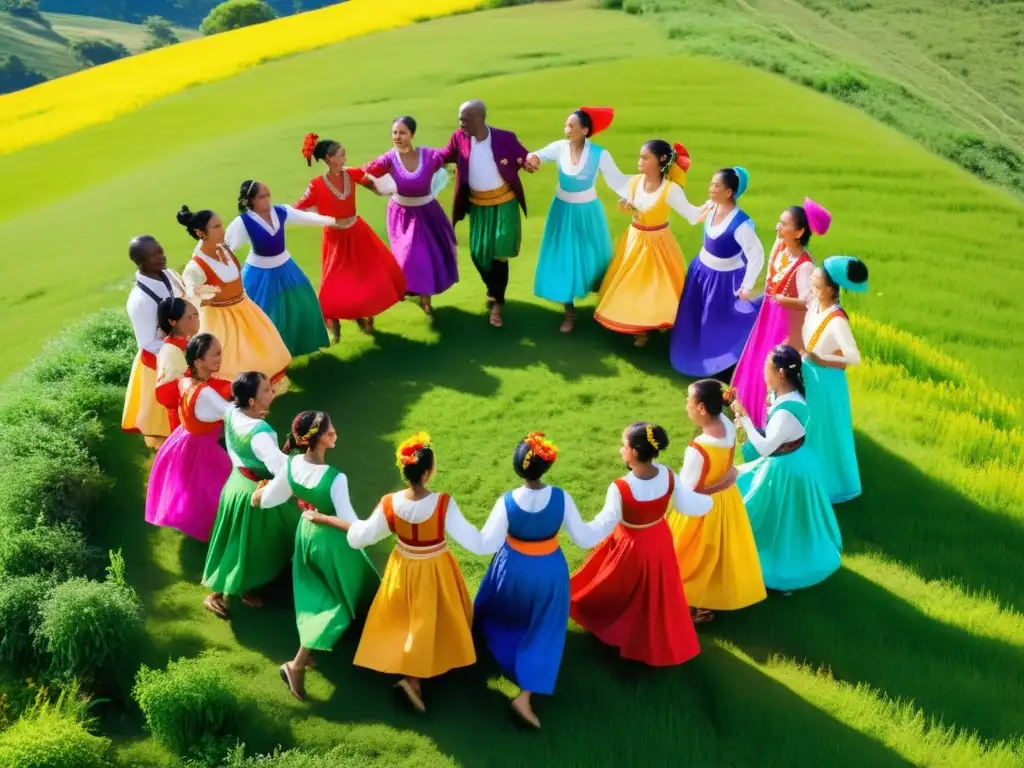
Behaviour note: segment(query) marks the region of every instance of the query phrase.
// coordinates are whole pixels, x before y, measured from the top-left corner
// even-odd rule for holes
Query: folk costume
[[[784,592],[809,587],[822,582],[840,567],[841,535],[821,474],[817,458],[804,443],[809,415],[807,404],[799,393],[791,392],[777,398],[769,411],[765,432],[761,434],[747,416],[740,421],[749,439],[742,447],[743,458],[749,462],[740,466],[737,484],[748,513],[759,556],[765,587]]]
[[[508,260],[518,256],[521,243],[520,208],[526,216],[526,199],[519,173],[524,166],[528,152],[513,132],[487,126],[488,135],[482,142],[460,130],[453,133],[441,156],[445,164],[456,163],[455,192],[451,222],[455,225],[468,215],[471,258],[487,288],[488,296],[503,305],[509,277]]]
[[[806,447],[815,454],[830,501],[836,504],[854,499],[861,494],[861,483],[854,441],[850,396],[845,367],[860,364],[861,358],[846,313],[838,302],[830,307],[820,307],[812,299],[803,323],[803,342],[806,353],[802,368],[807,392],[806,399],[810,415],[807,427]],[[854,259],[844,256],[833,256],[824,260],[822,266],[839,288],[861,292],[867,290],[867,282],[855,283],[847,277],[847,266]],[[820,364],[814,358],[823,362],[842,364],[844,368],[835,368]]]
[[[220,376],[231,382],[240,372],[260,371],[273,383],[282,380],[291,361],[291,355],[272,321],[246,293],[242,285],[241,264],[228,247],[226,258],[206,256],[198,243],[190,261],[183,271],[183,278],[191,292],[202,299],[200,309],[200,331],[214,335],[221,343],[223,352]]]
[[[584,298],[598,288],[612,258],[612,246],[607,220],[596,190],[596,184],[599,174],[615,193],[620,195],[630,181],[617,167],[610,153],[592,141],[593,137],[612,123],[613,110],[601,108],[582,108],[591,118],[593,126],[576,164],[572,163],[570,142],[566,140],[555,141],[531,155],[542,162],[555,162],[558,172],[558,185],[547,215],[538,260],[533,293],[540,298],[565,304]]]
[[[705,515],[712,507],[712,499],[686,490],[673,471],[656,463],[657,475],[646,481],[631,473],[609,485],[604,508],[593,522],[611,533],[595,550],[570,580],[570,616],[582,627],[593,634],[603,643],[618,648],[622,657],[655,666],[669,666],[683,663],[699,654],[699,645],[686,600],[673,546],[672,535],[664,516],[672,504],[683,515]]]
[[[155,392],[157,400],[166,410],[171,431],[180,426],[179,410],[181,395],[179,380],[187,375],[188,366],[185,356],[188,340],[181,337],[167,336],[157,356]]]
[[[671,512],[668,519],[687,602],[691,607],[709,610],[734,610],[746,607],[765,599],[766,595],[756,545],[741,494],[734,485],[710,495],[713,501],[712,511],[702,517],[690,517]],[[719,415],[726,435],[721,439],[700,433],[687,447],[679,480],[684,487],[701,493],[703,488],[719,483],[732,468],[736,444],[735,426],[723,415]]]
[[[367,173],[381,179],[377,191],[390,194],[387,210],[387,230],[392,251],[404,274],[407,293],[419,296],[433,296],[444,292],[458,281],[457,245],[453,226],[436,198],[447,182],[444,156],[441,150],[419,147],[416,151],[417,165],[414,171],[407,170],[396,148],[363,167]]]
[[[757,310],[752,303],[738,298],[740,290],[752,291],[764,264],[764,249],[754,230],[754,221],[738,206],[718,220],[718,207],[710,209],[704,222],[703,246],[697,258],[690,262],[686,278],[686,286],[679,303],[670,344],[670,360],[675,369],[686,376],[695,377],[713,376],[735,365],[739,359],[757,316]],[[735,167],[740,185],[733,198],[738,200],[749,184],[749,173],[741,167]]]
[[[677,241],[669,228],[669,211],[673,210],[692,224],[696,224],[702,214],[702,210],[689,204],[682,186],[691,161],[685,149],[677,143],[674,147],[676,155],[659,187],[651,193],[644,190],[644,175],[633,176],[619,194],[632,205],[633,222],[620,239],[599,291],[599,302],[595,311],[595,320],[609,330],[626,334],[640,334],[655,330],[672,328],[685,282],[685,262]]]
[[[309,280],[287,250],[285,239],[285,226],[294,224],[325,227],[333,225],[334,218],[296,209],[286,205],[271,205],[269,222],[252,210],[243,212],[229,224],[225,233],[225,243],[235,253],[245,244],[251,248],[242,270],[242,281],[245,292],[266,314],[277,329],[293,358],[314,352],[330,345],[316,293]]]
[[[231,472],[231,461],[220,442],[223,420],[229,408],[231,382],[217,378],[200,381],[185,377],[177,381],[182,395],[179,411],[180,424],[159,449],[154,459],[147,488],[145,519],[150,524],[173,528],[202,542],[207,542],[215,521],[221,492]]]
[[[343,530],[302,519],[294,539],[293,562],[293,580],[296,620],[301,647],[313,650],[330,651],[347,628],[366,613],[381,580],[366,554],[351,547]],[[288,458],[283,468],[264,489],[260,509],[271,512],[295,496],[301,508],[313,508],[325,515],[334,515],[354,525],[358,519],[351,505],[346,475],[329,465],[310,463],[302,454]]]
[[[216,519],[210,541],[202,583],[213,592],[231,595],[243,595],[272,581],[288,563],[292,556],[300,512],[296,503],[288,502],[270,509],[253,509],[251,499],[259,483],[270,480],[283,470],[287,458],[278,447],[277,435],[266,421],[252,418],[236,407],[230,407],[224,417],[224,431],[226,447],[233,469],[220,495]]]
[[[122,420],[122,431],[141,433],[150,447],[156,448],[171,433],[170,424],[165,410],[158,402],[155,394],[156,382],[157,356],[164,344],[164,333],[158,328],[157,307],[163,298],[184,297],[187,291],[180,277],[172,271],[164,269],[160,279],[155,280],[136,273],[135,282],[127,298],[126,309],[133,328],[139,350],[133,363],[127,388]]]

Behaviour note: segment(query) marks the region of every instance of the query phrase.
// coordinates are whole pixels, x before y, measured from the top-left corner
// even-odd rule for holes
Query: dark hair
[[[666,176],[670,170],[674,161],[674,150],[672,146],[669,142],[659,139],[653,139],[646,142],[643,146],[655,156],[658,160],[662,176]]]
[[[517,475],[525,480],[534,481],[539,480],[552,467],[554,462],[542,458],[534,452],[528,440],[524,439],[517,446],[514,452],[512,461],[514,470]]]
[[[183,205],[177,215],[177,220],[195,240],[201,240],[200,232],[204,231],[215,214],[212,210],[204,209],[194,213],[186,206]]]
[[[239,212],[244,212],[251,209],[253,199],[255,198],[259,191],[261,184],[258,180],[250,179],[242,182],[239,189],[238,206]]]
[[[407,115],[396,117],[392,124],[400,122],[409,130],[411,134],[415,135],[417,128],[417,121],[412,117]]]
[[[802,359],[800,354],[795,348],[781,343],[769,352],[769,359],[774,367],[782,371],[783,376],[803,397],[805,394],[804,378],[802,371]]]
[[[647,422],[636,422],[627,427],[626,431],[627,441],[630,447],[634,449],[637,453],[639,460],[646,463],[651,461],[669,446],[669,438],[666,431],[661,426]]]
[[[849,262],[847,268],[847,276],[850,281],[857,284],[867,282],[868,278],[868,268],[866,264],[858,259]]]
[[[199,333],[193,337],[188,343],[185,352],[185,357],[190,375],[194,375],[196,371],[194,367],[196,361],[204,358],[209,351],[216,339],[211,333]]]
[[[413,485],[420,485],[425,475],[431,470],[434,465],[434,452],[430,446],[424,446],[417,451],[414,455],[415,460],[413,463],[404,465],[401,468],[402,475],[407,482]]]
[[[154,245],[159,246],[159,244],[155,237],[148,235],[140,235],[131,240],[129,246],[129,257],[136,265],[140,265],[150,247]]]
[[[803,233],[799,239],[800,244],[806,247],[810,241],[812,233],[810,227],[808,218],[805,209],[801,206],[792,206],[786,209],[786,212],[790,213],[794,220],[794,226],[799,229],[803,229]]]
[[[725,392],[725,386],[721,381],[708,378],[693,382],[690,386],[696,402],[704,407],[710,416],[719,416],[727,403]]]
[[[243,409],[249,407],[249,400],[254,399],[258,393],[261,383],[267,378],[263,373],[256,371],[247,371],[237,375],[232,382],[231,390],[233,403],[236,407]]]
[[[583,110],[579,109],[570,114],[576,116],[582,128],[586,129],[588,138],[593,130],[593,122],[589,114]]]
[[[715,175],[721,178],[723,184],[732,192],[732,196],[734,201],[740,185],[740,180],[738,175],[733,168],[722,168],[717,171]]]
[[[326,157],[333,154],[341,146],[339,142],[331,139],[322,139],[317,142],[313,150],[311,159],[307,159],[307,164],[312,166],[312,160],[324,161]]]
[[[332,425],[331,418],[326,411],[310,410],[301,412],[294,418],[289,435],[282,448],[282,453],[289,454],[296,450],[314,450],[319,441]]]
[[[171,335],[173,328],[172,321],[177,322],[182,318],[188,305],[184,299],[177,297],[169,297],[163,299],[158,303],[157,310],[157,319],[158,327],[166,334]]]

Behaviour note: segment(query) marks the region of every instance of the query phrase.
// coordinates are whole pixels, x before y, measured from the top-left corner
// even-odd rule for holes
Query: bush
[[[131,52],[123,45],[115,41],[100,39],[84,39],[73,41],[69,47],[72,53],[86,67],[104,64],[129,56]]]
[[[109,739],[91,734],[87,729],[88,702],[80,697],[77,684],[73,684],[61,693],[55,702],[49,701],[46,690],[41,688],[34,705],[12,726],[0,735],[0,768],[106,768],[111,765],[108,755],[111,744]]]
[[[180,42],[173,30],[171,23],[167,20],[159,16],[149,16],[143,21],[143,25],[146,29],[149,37],[146,47],[147,50],[151,50]]]
[[[6,578],[0,581],[0,661],[15,666],[31,666],[37,657],[37,648],[34,642],[34,637],[41,620],[41,606],[47,595],[54,585],[52,580],[41,575],[32,575],[12,578]]]
[[[15,55],[0,56],[0,94],[13,92],[33,86],[46,81],[46,77],[37,71],[29,69],[19,57]]]
[[[184,658],[169,662],[165,670],[155,670],[143,665],[138,671],[132,694],[144,714],[148,728],[155,738],[180,755],[219,765],[228,751],[236,742],[240,727],[240,704],[215,653],[193,659]]]
[[[7,533],[0,540],[0,573],[7,577],[27,576],[35,574],[51,575],[61,580],[84,575],[88,572],[90,563],[96,555],[96,550],[89,548],[80,532],[68,526],[48,526],[44,525],[20,532]]]
[[[200,31],[205,35],[212,35],[273,20],[276,16],[272,7],[262,0],[228,0],[213,8],[200,25]]]
[[[41,610],[42,619],[38,635],[46,651],[52,656],[51,671],[59,679],[78,678],[88,682],[99,681],[103,675],[111,676],[116,670],[116,661],[123,657],[131,642],[141,635],[143,629],[142,606],[136,593],[125,581],[123,559],[119,553],[112,553],[107,579],[102,583],[82,578],[71,579],[55,587],[44,601]]]
[[[37,0],[0,0],[0,9],[5,11],[13,16],[25,18],[43,26],[48,29],[52,28],[50,22],[42,15],[38,6]]]

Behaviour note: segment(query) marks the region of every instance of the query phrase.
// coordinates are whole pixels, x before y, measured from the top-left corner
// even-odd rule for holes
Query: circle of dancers
[[[832,506],[861,495],[845,368],[861,361],[840,294],[867,290],[867,266],[855,257],[833,256],[816,263],[807,245],[830,229],[830,212],[810,198],[781,212],[761,294],[753,293],[766,259],[752,219],[738,206],[752,175],[739,165],[713,173],[704,205],[692,206],[684,190],[691,157],[683,145],[656,138],[641,145],[635,174],[626,176],[594,138],[614,122],[611,108],[582,107],[567,115],[561,139],[531,153],[512,132],[490,126],[482,101],[462,104],[457,129],[444,149],[415,146],[416,120],[404,115],[391,124],[392,150],[358,168],[349,166],[343,144],[309,133],[301,155],[325,166],[294,205],[275,204],[268,184],[251,178],[239,185],[238,215],[226,225],[216,211],[181,208],[176,219],[197,244],[181,276],[168,269],[164,249],[151,235],[133,238],[128,252],[138,271],[126,305],[140,348],[131,372],[122,424],[156,450],[148,486],[144,518],[208,544],[205,609],[230,621],[230,598],[259,609],[259,591],[291,564],[299,649],[279,670],[283,683],[301,701],[313,651],[330,651],[354,622],[366,618],[354,663],[397,679],[395,686],[417,711],[426,711],[430,679],[477,661],[473,630],[519,690],[510,707],[523,724],[540,728],[531,697],[554,692],[570,618],[627,659],[658,667],[682,664],[700,653],[695,625],[760,602],[770,589],[788,594],[818,584],[839,569],[842,539]],[[365,519],[352,508],[347,476],[329,462],[339,434],[329,413],[309,410],[296,415],[283,445],[265,419],[293,358],[338,342],[343,319],[373,334],[375,316],[408,297],[430,318],[435,298],[459,280],[455,226],[467,217],[470,256],[485,289],[490,325],[501,328],[511,261],[519,255],[526,200],[520,174],[555,164],[558,179],[540,247],[533,293],[563,309],[560,332],[574,331],[577,302],[597,291],[596,322],[644,347],[651,331],[670,330],[672,367],[695,380],[687,389],[686,413],[700,433],[686,446],[678,473],[658,460],[671,444],[664,427],[641,421],[625,426],[617,452],[630,471],[608,487],[603,508],[587,523],[567,490],[544,482],[560,450],[538,431],[507,447],[521,485],[499,496],[481,530],[471,525],[436,474],[436,448],[427,433],[414,434],[395,449],[401,490],[385,495]],[[286,249],[286,224],[322,227],[322,274],[318,293]],[[356,212],[359,187],[387,197],[388,247]],[[688,268],[669,224],[670,210],[703,229],[703,246]],[[472,600],[450,543],[493,560]],[[630,222],[614,247],[595,185],[601,176]],[[561,534],[592,554],[572,575],[559,543]],[[393,536],[396,542],[382,574],[366,555],[366,547]],[[435,198],[447,184],[449,165],[455,165],[455,198],[450,219]],[[735,367],[731,385],[713,377]]]

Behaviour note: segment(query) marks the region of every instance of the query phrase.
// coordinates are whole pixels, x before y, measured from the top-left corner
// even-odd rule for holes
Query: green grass
[[[697,202],[716,167],[743,163],[754,175],[744,202],[766,243],[780,210],[810,194],[834,212],[833,230],[811,244],[814,254],[852,253],[870,263],[872,292],[848,301],[867,364],[850,373],[865,496],[837,509],[846,547],[843,570],[819,587],[718,618],[702,632],[702,656],[677,670],[634,670],[572,626],[556,697],[538,703],[544,731],[520,735],[505,721],[503,697],[512,689],[487,660],[430,685],[430,715],[416,718],[394,705],[387,680],[351,666],[356,637],[346,637],[309,677],[310,705],[289,698],[275,667],[296,650],[288,583],[282,580],[260,613],[239,607],[228,625],[201,609],[204,546],[142,522],[147,457],[137,438],[116,436],[100,458],[117,488],[95,517],[96,546],[124,549],[128,574],[148,605],[149,640],[129,662],[162,666],[169,657],[222,648],[242,694],[258,707],[244,734],[250,749],[342,747],[349,765],[1017,766],[1024,758],[1019,726],[1024,720],[1024,577],[1018,563],[1024,547],[1024,366],[1013,349],[1024,328],[1017,288],[1024,274],[1010,247],[1024,231],[1024,205],[852,108],[775,76],[733,64],[678,55],[668,35],[652,36],[646,21],[573,3],[539,5],[431,22],[276,62],[221,83],[197,88],[55,144],[0,157],[0,199],[0,326],[10,329],[2,364],[7,372],[21,367],[56,330],[86,312],[123,303],[132,270],[125,251],[128,237],[147,230],[162,240],[175,267],[185,262],[193,245],[171,216],[182,203],[230,212],[239,181],[253,175],[269,183],[278,201],[294,201],[312,174],[299,155],[301,137],[311,130],[343,140],[354,163],[385,150],[393,115],[414,114],[425,145],[446,141],[462,99],[486,99],[495,125],[511,128],[532,148],[558,137],[565,114],[581,103],[615,105],[617,122],[601,139],[625,170],[652,135],[683,141],[691,152],[690,199]],[[569,489],[588,518],[598,510],[608,482],[621,472],[616,443],[622,426],[638,417],[661,421],[673,438],[665,460],[676,465],[692,429],[681,406],[685,383],[667,364],[667,336],[640,350],[591,322],[589,301],[571,338],[558,333],[559,310],[530,298],[535,255],[555,178],[549,169],[528,179],[523,255],[514,263],[504,330],[486,325],[481,289],[463,248],[463,282],[438,300],[433,330],[408,303],[385,313],[372,340],[346,325],[342,345],[294,365],[293,391],[276,404],[271,419],[281,434],[297,409],[320,406],[335,415],[343,439],[331,459],[349,475],[356,507],[365,516],[380,495],[396,486],[392,444],[410,430],[428,429],[439,447],[439,487],[451,492],[473,521],[482,523],[496,496],[514,484],[507,457],[525,430],[545,429],[564,451],[551,479]],[[131,710],[107,717],[123,765],[172,765]],[[318,232],[293,231],[290,249],[316,279]],[[363,193],[359,210],[382,232],[384,202]],[[457,553],[472,590],[484,573],[486,559]],[[685,254],[695,255],[699,233],[674,220]],[[625,226],[602,188],[614,235]],[[269,91],[278,94],[274,110],[251,109]],[[326,96],[324,73],[345,73]],[[563,31],[571,26],[577,43],[567,53]],[[382,66],[398,50],[407,66]]]
[[[27,66],[51,78],[67,74],[81,69],[81,65],[69,48],[69,43],[85,39],[104,39],[120,43],[133,53],[143,51],[148,41],[148,33],[142,25],[95,17],[52,13],[43,14],[53,27],[49,29],[30,20],[0,12],[0,55],[11,54],[19,56]],[[199,31],[176,27],[175,32],[182,41],[199,37]]]

